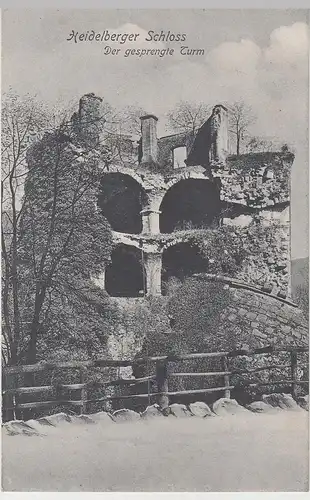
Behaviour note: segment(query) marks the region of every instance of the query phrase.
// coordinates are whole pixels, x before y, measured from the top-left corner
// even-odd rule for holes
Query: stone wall
[[[270,288],[285,297],[290,294],[290,250],[289,225],[276,220],[268,221],[260,220],[257,223],[253,222],[248,226],[242,229],[241,233],[245,248],[248,250],[248,256],[246,257],[238,274],[238,278],[246,282]]]
[[[75,134],[77,134],[79,141],[80,141],[90,147],[98,147],[99,138],[105,122],[103,106],[103,99],[92,93],[83,95],[79,102],[79,108],[78,113],[74,113],[72,117],[72,127]]]
[[[233,156],[228,157],[225,167],[216,174],[221,180],[221,199],[228,202],[259,209],[285,203],[289,203],[290,197],[290,177],[292,164],[294,159],[294,155],[288,152],[280,153],[259,153],[240,155],[239,157]]]
[[[154,337],[161,334],[169,329],[169,319],[166,310],[167,299],[163,298],[156,299],[151,301],[143,298],[123,298],[112,298],[113,302],[117,305],[119,313],[118,320],[113,331],[109,338],[108,348],[110,356],[114,359],[134,359],[135,355],[142,349],[144,339],[148,335]],[[121,367],[119,370],[119,376],[126,378],[132,376],[132,367]]]
[[[222,314],[218,326],[217,336],[220,346],[222,336],[227,350],[233,350],[244,344],[253,349],[273,345],[277,347],[290,345],[303,347],[308,345],[308,328],[307,321],[302,311],[292,302],[266,292],[260,288],[251,286],[243,282],[229,278],[212,275],[197,275],[195,279],[206,281],[206,287],[209,282],[218,282],[231,293],[231,301]],[[121,314],[120,320],[116,330],[111,337],[109,346],[111,356],[115,359],[123,357],[132,359],[141,348],[146,334],[154,335],[171,331],[167,309],[168,297],[162,297],[156,305],[142,298],[138,299],[125,298],[114,299],[120,308]],[[125,369],[126,376],[131,374],[131,370]]]
[[[113,302],[117,305],[119,312],[119,318],[114,330],[109,337],[108,344],[108,351],[112,359],[132,359],[142,346],[144,336],[142,335],[143,325],[139,332],[135,327],[135,318],[145,315],[145,310],[147,310],[147,302],[142,298],[113,298]],[[125,378],[130,377],[132,373],[132,367],[120,367],[118,370],[118,376]]]
[[[268,345],[283,346],[291,345],[304,347],[308,345],[308,325],[302,311],[292,302],[264,292],[263,290],[229,278],[225,278],[201,276],[197,278],[208,281],[217,281],[222,283],[224,287],[230,289],[232,302],[223,313],[219,324],[218,335],[227,338],[227,328],[230,328],[229,344],[226,349],[234,349],[237,344],[243,343],[254,349]]]
[[[163,137],[158,139],[158,162],[160,166],[164,168],[165,172],[170,169],[171,171],[173,168],[173,151],[175,148],[185,146],[187,151],[187,155],[188,155],[192,146],[194,138],[193,134],[189,132],[184,132]]]

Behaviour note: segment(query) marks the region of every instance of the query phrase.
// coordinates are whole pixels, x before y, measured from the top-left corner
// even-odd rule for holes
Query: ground
[[[171,416],[145,421],[91,425],[81,424],[64,424],[45,436],[3,436],[3,490],[10,491],[168,491],[308,491],[308,412],[303,411],[281,411],[275,414],[249,414],[201,419],[195,417],[180,419]]]

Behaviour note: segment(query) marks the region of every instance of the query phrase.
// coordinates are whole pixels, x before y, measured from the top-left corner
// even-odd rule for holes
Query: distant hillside
[[[292,289],[293,289],[300,285],[304,286],[308,286],[309,280],[309,258],[307,257],[305,258],[304,258],[292,260],[291,265],[292,285]]]
[[[292,296],[293,300],[298,303],[307,315],[308,317],[309,307],[309,258],[303,258],[291,261],[291,274]]]

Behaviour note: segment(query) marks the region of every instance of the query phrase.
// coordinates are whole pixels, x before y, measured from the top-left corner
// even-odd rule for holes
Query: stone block
[[[190,412],[195,416],[205,418],[213,415],[209,407],[206,403],[202,402],[194,402],[196,403],[191,403],[189,406]]]
[[[263,401],[256,401],[246,406],[246,408],[254,413],[273,413],[278,410],[278,409]]]
[[[295,336],[293,335],[288,335],[286,339],[289,343],[294,344],[294,343],[296,340]]]
[[[257,318],[257,314],[253,312],[248,312],[247,314],[247,318],[251,320],[255,320]]]
[[[70,416],[62,412],[61,413],[39,418],[38,421],[41,425],[48,425],[55,426],[61,425],[68,424],[72,422],[72,420]]]
[[[126,421],[130,422],[139,421],[140,419],[140,414],[132,410],[126,409],[119,409],[121,410],[116,410],[112,415],[113,419],[117,422],[126,422]]]
[[[288,322],[288,318],[279,315],[278,317],[277,315],[277,318],[280,323],[287,324]]]
[[[262,395],[262,400],[266,403],[274,407],[277,407],[286,410],[296,410],[300,409],[296,402],[290,394],[282,393],[271,393],[273,394]]]
[[[245,309],[241,308],[238,310],[238,314],[241,316],[243,316],[247,314],[247,311]]]
[[[291,327],[287,325],[282,325],[281,328],[282,332],[286,334],[289,334],[291,331]]]
[[[264,322],[268,321],[267,315],[260,313],[259,315],[258,313],[257,319],[258,321],[262,322],[266,323]]]
[[[155,404],[154,405],[148,406],[144,412],[142,413],[141,414],[141,418],[144,419],[149,419],[161,417],[164,417],[163,413],[160,410],[159,405]]]
[[[92,420],[96,423],[105,423],[109,424],[114,422],[114,419],[110,413],[103,411],[102,411],[91,415]]]
[[[3,424],[3,428],[6,434],[12,436],[17,435],[38,436],[42,435],[37,429],[28,423],[25,422],[21,420],[12,420],[14,421],[10,421]]]
[[[253,329],[252,334],[261,339],[266,339],[268,338],[266,334],[256,329]]]
[[[174,416],[179,418],[190,417],[192,416],[191,412],[188,409],[185,404],[174,403],[169,406],[170,410],[170,414]]]
[[[305,395],[307,396],[302,396],[298,398],[297,403],[298,401],[299,406],[307,411],[309,411],[309,395]]]
[[[245,408],[238,404],[236,400],[227,398],[221,398],[219,399],[213,403],[212,409],[215,414],[219,416],[233,415],[242,413],[247,412],[246,408]]]
[[[269,319],[268,324],[270,327],[277,327],[280,325],[277,323],[278,322],[272,319]]]
[[[72,423],[76,424],[93,425],[97,423],[88,415],[75,415],[77,416],[72,416],[71,419]]]
[[[251,327],[257,329],[259,327],[259,323],[257,322],[251,322]]]

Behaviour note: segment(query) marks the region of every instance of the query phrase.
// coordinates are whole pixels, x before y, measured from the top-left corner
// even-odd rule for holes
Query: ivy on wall
[[[227,226],[221,226],[216,228],[200,229],[196,229],[188,231],[179,231],[165,235],[165,245],[169,246],[175,242],[180,243],[187,243],[192,246],[196,246],[200,254],[208,260],[209,264],[209,272],[212,274],[219,274],[234,277],[236,276],[246,278],[251,282],[256,280],[259,282],[258,276],[263,275],[265,281],[266,272],[271,270],[275,272],[280,271],[283,276],[286,272],[288,245],[281,240],[283,228],[278,221],[271,222],[268,226],[264,225],[258,216],[247,227]],[[252,266],[252,261],[255,261],[255,266],[260,268],[261,272],[251,278]]]

